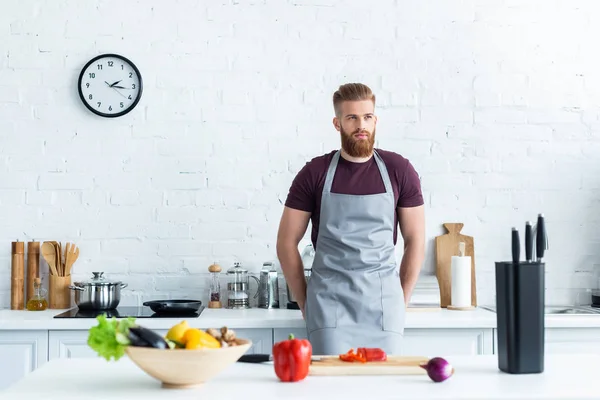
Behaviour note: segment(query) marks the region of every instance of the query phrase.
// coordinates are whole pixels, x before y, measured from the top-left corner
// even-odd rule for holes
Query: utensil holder
[[[540,373],[544,371],[545,332],[545,264],[537,262],[495,262],[496,290],[496,309],[498,353],[498,366],[501,371],[512,374],[519,374]]]
[[[51,275],[49,277],[49,309],[66,309],[71,308],[71,290],[68,288],[71,284],[71,275],[63,276]]]

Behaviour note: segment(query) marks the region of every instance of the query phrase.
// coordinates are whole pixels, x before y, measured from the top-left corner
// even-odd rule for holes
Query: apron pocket
[[[381,284],[382,320],[382,330],[402,334],[404,330],[405,316],[405,310],[403,290],[402,289],[398,272],[394,271],[395,272],[385,274],[379,273]]]
[[[331,294],[326,291],[314,294],[307,290],[307,297],[305,307],[305,313],[307,330],[309,333],[321,329],[337,327],[337,301],[330,297]]]

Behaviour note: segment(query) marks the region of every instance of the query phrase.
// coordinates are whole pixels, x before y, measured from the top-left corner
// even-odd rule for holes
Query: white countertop
[[[375,398],[379,400],[392,399],[478,399],[599,399],[596,368],[600,361],[600,355],[546,355],[545,372],[540,374],[518,375],[505,374],[497,369],[497,356],[459,356],[445,357],[455,367],[455,374],[443,383],[434,383],[426,375],[325,377],[321,376],[309,376],[301,382],[284,383],[277,380],[271,363],[259,364],[236,363],[200,387],[184,389],[163,389],[159,381],[147,375],[126,357],[116,362],[108,362],[102,358],[82,359],[61,359],[53,360],[33,372],[0,394],[3,399],[107,399],[116,398],[134,400],[171,399],[255,399],[325,399],[342,398],[346,400]]]
[[[270,310],[255,308],[245,310],[211,309],[206,308],[198,318],[184,318],[189,322],[190,326],[204,328],[228,326],[233,329],[250,328],[302,328],[306,327],[299,310],[275,309]],[[410,309],[406,314],[406,329],[450,329],[455,328],[466,329],[470,328],[479,329],[496,327],[496,313],[480,308],[470,311],[455,311],[443,309],[416,309]],[[98,323],[95,319],[81,318],[52,318],[66,310],[48,310],[36,312],[30,311],[16,311],[4,309],[0,311],[0,330],[86,330]],[[546,315],[546,328],[600,328],[600,314],[596,315]],[[143,321],[143,325],[152,329],[168,329],[183,318],[139,318],[138,321]]]

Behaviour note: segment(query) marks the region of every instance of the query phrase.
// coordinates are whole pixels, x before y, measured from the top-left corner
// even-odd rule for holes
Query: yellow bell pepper
[[[191,328],[186,330],[183,336],[183,340],[185,343],[185,348],[188,349],[211,348],[220,348],[221,344],[218,340],[211,335],[199,329],[195,328]]]

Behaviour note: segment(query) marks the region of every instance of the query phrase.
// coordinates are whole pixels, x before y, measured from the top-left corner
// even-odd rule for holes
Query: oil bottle
[[[43,289],[41,283],[41,279],[39,278],[35,278],[33,286],[33,295],[27,303],[26,306],[27,310],[32,311],[42,311],[47,309],[48,305],[47,301],[45,297],[47,290]]]

